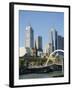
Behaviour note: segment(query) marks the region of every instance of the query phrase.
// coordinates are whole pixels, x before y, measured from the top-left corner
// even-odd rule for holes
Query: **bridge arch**
[[[47,62],[46,60],[45,66],[47,66],[47,65],[49,61],[49,57],[55,53],[58,52],[63,52],[64,54],[64,50],[58,49],[54,51],[49,55]]]
[[[58,49],[54,51],[50,54],[50,56],[57,52],[59,52],[59,51],[64,53],[64,50]]]

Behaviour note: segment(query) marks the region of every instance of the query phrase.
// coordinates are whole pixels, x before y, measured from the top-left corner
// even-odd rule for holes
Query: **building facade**
[[[57,45],[57,49],[61,49],[64,50],[64,37],[63,37],[59,35],[58,34]]]
[[[52,52],[52,44],[50,43],[48,43],[47,52],[49,56]]]
[[[34,33],[32,28],[31,25],[27,25],[29,26],[26,26],[25,35],[25,47],[28,48],[34,48]]]
[[[40,36],[38,36],[35,42],[37,50],[42,51],[42,37]]]

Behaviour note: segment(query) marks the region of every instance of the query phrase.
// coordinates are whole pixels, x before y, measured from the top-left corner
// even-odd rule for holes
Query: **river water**
[[[24,79],[37,78],[44,78],[49,76],[46,74],[27,74],[25,75],[20,75],[20,79]]]
[[[61,76],[62,78],[64,74],[62,73],[64,72],[58,71],[54,71],[56,72],[47,73],[37,74],[31,73],[33,74],[27,74],[21,75],[20,74],[19,79],[28,79],[41,78],[50,78],[55,76],[56,77],[60,76],[59,77]]]

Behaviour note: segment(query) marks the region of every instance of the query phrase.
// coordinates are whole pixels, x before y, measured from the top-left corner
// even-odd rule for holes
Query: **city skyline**
[[[46,47],[43,48],[42,47],[43,43],[42,42],[42,36],[38,36],[37,39],[36,37],[34,41],[34,35],[35,37],[34,32],[34,30],[33,30],[31,25],[27,25],[29,26],[26,26],[25,35],[25,48],[32,48],[30,49],[35,48],[40,51],[43,51],[44,48],[45,50],[48,45],[49,45],[52,53],[54,50],[60,49],[64,50],[64,37],[63,37],[57,33],[59,32],[55,31],[57,30],[53,28],[50,29],[48,35],[49,41],[47,43]]]
[[[64,36],[64,26],[63,28],[64,20],[64,13],[60,12],[45,12],[31,11],[25,11],[21,10],[23,11],[19,11],[19,21],[20,19],[19,24],[20,36],[19,40],[20,38],[19,42],[20,40],[19,47],[24,47],[25,43],[24,40],[25,42],[25,29],[28,24],[32,24],[31,25],[34,31],[34,38],[37,38],[38,36],[42,36],[43,42],[42,40],[43,44],[42,47],[43,45],[43,50],[44,48],[47,43],[49,38],[48,37],[48,30],[49,32],[50,28],[54,28],[58,31],[59,35]],[[30,23],[29,21],[30,19]],[[57,22],[58,20],[58,24]],[[35,18],[36,17],[38,18]],[[46,18],[43,18],[44,17]],[[45,22],[47,23],[44,23]]]

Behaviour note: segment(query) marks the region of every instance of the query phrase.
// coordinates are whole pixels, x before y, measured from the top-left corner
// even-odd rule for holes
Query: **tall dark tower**
[[[42,51],[42,36],[38,36],[36,39],[36,43],[35,41],[36,45],[37,50]]]
[[[36,55],[37,57],[37,50],[36,41],[35,44]]]

